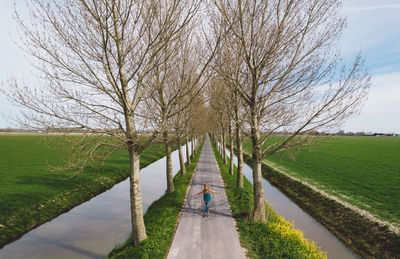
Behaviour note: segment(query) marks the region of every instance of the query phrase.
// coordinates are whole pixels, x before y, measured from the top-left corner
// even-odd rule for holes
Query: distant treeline
[[[93,130],[89,131],[85,129],[77,128],[58,129],[54,128],[40,129],[32,130],[9,128],[0,128],[0,132],[7,132],[12,133],[10,132],[21,133],[67,133],[65,132],[72,133],[104,133],[104,130],[98,130],[100,131]],[[377,136],[400,136],[400,134],[394,133],[383,133],[361,132],[347,132],[340,130],[339,132],[333,133],[314,131],[306,133],[310,135],[321,136]],[[292,133],[287,131],[280,132],[276,132],[271,135],[289,135]],[[147,134],[144,131],[143,134]]]
[[[366,132],[368,133],[362,132],[345,132],[342,130],[338,132],[333,135],[346,136],[399,136],[399,134],[393,133],[374,133]]]
[[[362,132],[345,132],[342,130],[339,131],[334,133],[327,132],[313,131],[305,133],[299,134],[300,135],[306,134],[310,135],[319,136],[391,136],[393,137],[400,136],[400,134],[394,133],[382,133]],[[277,132],[271,135],[291,135],[291,132],[283,131],[281,132]]]

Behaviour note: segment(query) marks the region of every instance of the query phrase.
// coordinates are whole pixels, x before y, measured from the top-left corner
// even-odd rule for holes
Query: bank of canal
[[[356,254],[334,235],[321,224],[308,214],[292,201],[284,194],[275,187],[270,184],[264,177],[262,180],[265,198],[271,206],[271,207],[288,221],[294,222],[295,228],[299,229],[304,233],[304,237],[313,240],[322,250],[327,253],[328,258],[338,259],[353,258],[360,258]],[[252,168],[245,163],[243,164],[244,174],[249,181],[253,184]],[[237,157],[234,155],[234,162],[237,166]],[[229,151],[226,152],[229,158]]]
[[[0,258],[55,258],[59,259],[66,258],[105,258],[115,245],[123,242],[128,238],[131,231],[129,191],[129,178],[105,192],[78,206],[67,212],[27,233],[18,240],[7,245],[0,250]],[[144,213],[150,205],[150,204],[162,196],[165,192],[167,186],[165,172],[166,162],[166,158],[164,157],[144,168],[141,171],[141,185]],[[171,154],[174,176],[179,170],[179,164],[178,149]],[[186,146],[183,146],[183,152],[186,153]]]

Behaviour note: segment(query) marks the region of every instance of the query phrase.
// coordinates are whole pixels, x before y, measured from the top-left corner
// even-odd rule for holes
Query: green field
[[[80,203],[105,190],[128,176],[129,163],[128,152],[120,151],[109,157],[104,164],[92,164],[80,173],[72,172],[56,172],[49,170],[49,165],[60,165],[66,153],[59,149],[49,148],[42,136],[0,136],[0,231],[0,246],[10,238],[14,238],[25,231]],[[161,145],[154,145],[142,152],[141,161],[141,166],[147,165],[160,158],[166,153]],[[54,136],[51,141],[61,142],[63,138]]]
[[[392,223],[399,228],[400,226],[400,138],[396,137],[337,137],[314,147],[301,150],[295,154],[295,161],[284,154],[276,154],[266,159],[282,168],[288,173],[315,186],[324,191],[373,214],[384,220]],[[247,152],[251,154],[251,141],[246,141],[244,145]]]

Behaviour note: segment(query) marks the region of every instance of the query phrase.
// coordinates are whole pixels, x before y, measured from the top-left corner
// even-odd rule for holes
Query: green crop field
[[[299,179],[307,182],[328,193],[337,197],[342,200],[369,212],[386,221],[393,223],[396,227],[400,227],[400,138],[396,137],[337,137],[314,147],[301,150],[296,153],[294,160],[283,154],[276,154],[266,159],[282,168],[288,173]],[[251,141],[246,141],[244,145],[247,152],[251,154]]]
[[[0,228],[13,228],[10,232],[19,233],[58,214],[78,204],[109,187],[128,176],[129,163],[128,152],[120,151],[109,157],[104,164],[92,164],[80,173],[72,172],[55,172],[49,169],[49,165],[60,165],[66,153],[59,149],[50,148],[41,136],[18,136],[0,135]],[[141,154],[141,166],[147,165],[161,157],[166,153],[161,145],[153,145]],[[60,142],[63,138],[53,135],[52,141]],[[19,218],[14,220],[13,216]],[[0,239],[4,238],[0,234]],[[27,215],[32,212],[31,216]]]
[[[100,176],[108,176],[111,174],[127,173],[129,166],[129,162],[128,153],[121,151],[113,155],[102,167],[90,167],[84,171],[71,177],[71,173],[52,172],[49,168],[48,164],[57,165],[62,161],[64,154],[59,150],[55,150],[47,147],[42,138],[38,136],[0,136],[0,210],[1,214],[0,222],[4,222],[2,219],[17,209],[35,204],[76,187],[79,185],[83,186]],[[162,147],[158,146],[153,146],[152,148],[145,151],[142,156],[142,164],[146,164],[162,155],[164,151]]]

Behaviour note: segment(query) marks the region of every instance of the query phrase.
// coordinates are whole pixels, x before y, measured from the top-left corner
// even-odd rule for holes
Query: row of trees
[[[217,128],[213,131],[220,135],[221,151],[225,162],[226,135],[228,137],[231,155],[233,146],[232,137],[235,130],[238,159],[238,189],[243,187],[243,160],[242,147],[243,137],[251,138],[254,199],[252,220],[266,222],[261,166],[263,159],[276,153],[312,143],[315,139],[315,130],[335,130],[347,118],[355,113],[366,96],[370,81],[369,75],[365,70],[360,56],[356,57],[353,64],[347,67],[343,65],[335,48],[346,21],[340,16],[340,2],[333,0],[285,0],[263,1],[241,0],[230,1],[226,0],[214,0],[220,29],[226,33],[213,62],[213,68],[215,72],[209,94],[210,102]],[[287,132],[287,134],[276,136],[278,132]]]
[[[234,135],[239,156],[238,187],[243,187],[242,142],[245,136],[251,138],[253,150],[254,205],[252,216],[254,221],[265,221],[264,195],[261,183],[261,161],[266,157],[282,150],[309,143],[308,132],[332,127],[352,114],[364,98],[369,84],[369,78],[359,57],[349,69],[339,67],[339,58],[334,49],[345,21],[338,15],[340,4],[335,0],[275,0],[269,1],[247,0],[159,0],[30,0],[31,21],[24,21],[16,11],[16,19],[19,23],[21,46],[34,58],[40,82],[36,87],[12,80],[6,93],[16,103],[25,108],[20,124],[30,128],[80,128],[87,132],[101,133],[112,138],[93,138],[96,142],[81,141],[74,150],[77,162],[74,166],[82,167],[91,159],[103,159],[116,150],[125,149],[129,153],[130,163],[131,207],[133,246],[146,238],[142,207],[139,172],[141,151],[156,141],[163,141],[167,152],[167,165],[168,192],[174,191],[170,158],[171,145],[176,141],[179,146],[189,137],[198,137],[206,131],[221,135],[222,147],[228,142],[232,153]],[[275,132],[286,130],[292,134],[271,140],[270,136]],[[181,172],[186,171],[181,158]],[[233,163],[229,172],[233,173]]]
[[[74,1],[70,0],[53,1],[47,0],[31,0],[27,7],[31,14],[30,20],[23,20],[16,10],[15,17],[19,25],[19,42],[22,48],[33,57],[39,81],[38,85],[23,84],[15,79],[9,82],[8,97],[24,109],[18,122],[22,128],[41,129],[45,128],[81,130],[82,138],[68,138],[71,156],[67,159],[66,167],[70,169],[82,169],[91,161],[105,159],[115,151],[123,149],[129,153],[130,165],[130,187],[133,246],[146,238],[140,186],[140,155],[145,148],[156,142],[164,143],[166,151],[168,192],[174,192],[171,158],[171,147],[175,142],[179,147],[181,172],[186,173],[181,146],[186,141],[193,140],[205,132],[204,123],[193,119],[205,109],[202,89],[209,78],[207,68],[214,56],[218,42],[204,41],[202,32],[198,29],[202,22],[203,1],[197,0],[182,1],[122,0],[105,0],[101,1],[87,0]],[[186,155],[190,163],[189,150]]]

